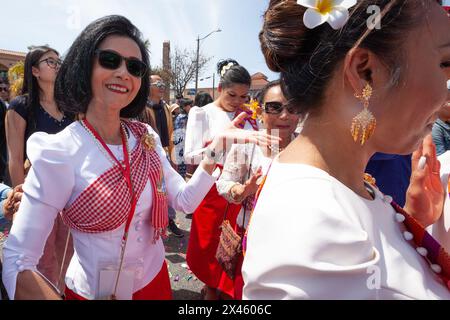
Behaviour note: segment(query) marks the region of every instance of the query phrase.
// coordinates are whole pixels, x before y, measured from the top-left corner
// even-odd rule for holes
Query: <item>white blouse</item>
[[[235,112],[226,112],[222,109],[214,102],[211,103],[201,108],[196,106],[190,109],[187,125],[185,140],[185,147],[184,156],[187,164],[198,164],[202,159],[202,155],[206,148],[206,144],[212,141],[215,136],[225,130],[229,126],[235,115]],[[245,124],[244,129],[249,130],[253,130],[251,124],[246,121]],[[219,164],[223,164],[225,157],[219,160]],[[230,145],[228,149],[232,146]]]
[[[17,274],[25,269],[37,272],[36,266],[42,254],[46,240],[52,229],[55,218],[63,208],[68,208],[84,190],[113,165],[99,148],[96,143],[79,122],[75,122],[59,133],[54,135],[43,133],[34,133],[27,142],[27,150],[32,166],[24,185],[24,192],[21,205],[4,248],[3,281],[11,300],[15,295]],[[121,243],[125,228],[124,224],[116,230],[95,234],[85,233],[71,229],[75,251],[65,277],[66,286],[82,297],[89,299],[99,298],[99,273],[101,269],[119,266]],[[152,202],[152,188],[150,180],[145,187],[137,203],[136,211],[130,226],[124,261],[124,269],[135,273],[133,292],[140,290],[153,280],[162,267],[165,255],[162,240],[152,243],[154,230],[150,223]],[[162,162],[164,176],[167,188],[169,205],[177,210],[189,213],[194,211],[216,180],[200,167],[196,171],[188,183],[172,168],[161,145],[160,139],[150,126],[147,126],[149,132],[156,136],[157,143],[156,150]],[[123,160],[122,146],[108,145],[118,160]],[[131,133],[129,140],[130,151],[139,142]]]
[[[375,199],[369,200],[359,196],[336,179],[320,169],[311,166],[299,164],[285,164],[274,162],[257,204],[249,226],[246,255],[243,266],[243,274],[245,285],[243,295],[245,299],[450,299],[450,294],[446,286],[440,283],[428,264],[403,237],[404,225],[395,221],[395,212],[389,203],[389,197],[384,197],[380,191],[374,189]]]

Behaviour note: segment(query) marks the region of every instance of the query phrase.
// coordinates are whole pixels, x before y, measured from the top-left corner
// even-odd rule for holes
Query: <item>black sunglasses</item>
[[[118,69],[122,63],[123,60],[125,60],[127,70],[132,76],[140,78],[144,77],[148,71],[148,67],[145,63],[140,60],[136,58],[126,58],[122,56],[118,53],[114,51],[110,50],[97,50],[94,54],[98,55],[99,63],[104,68],[112,70]]]
[[[5,87],[0,87],[0,93],[1,91],[8,92],[9,92],[9,88]]]
[[[159,89],[165,89],[166,87],[165,83],[164,83],[161,81],[157,81],[153,83],[150,84],[153,86],[157,87]]]
[[[284,107],[290,114],[294,114],[296,115],[300,114],[300,112],[297,107],[296,109],[294,106],[284,105],[280,102],[275,101],[271,101],[269,102],[265,102],[264,105],[264,112],[268,114],[279,114],[283,111]]]

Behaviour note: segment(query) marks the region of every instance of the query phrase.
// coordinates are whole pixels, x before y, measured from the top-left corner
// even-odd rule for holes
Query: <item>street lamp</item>
[[[214,75],[204,78],[200,79],[199,81],[207,80],[208,79],[213,78],[213,82],[212,95],[213,101],[215,98],[215,73],[212,74]]]
[[[222,31],[219,27],[219,29],[213,31],[206,35],[205,37],[201,38],[198,35],[197,40],[197,45],[196,64],[196,75],[195,90],[195,94],[197,94],[198,85],[198,81],[199,63],[199,57],[200,45],[200,41],[205,39],[212,34],[216,32],[220,32]]]

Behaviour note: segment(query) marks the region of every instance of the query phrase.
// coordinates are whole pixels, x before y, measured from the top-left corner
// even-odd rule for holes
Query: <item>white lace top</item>
[[[223,196],[229,203],[236,203],[230,195],[230,189],[238,183],[243,184],[254,174],[256,173],[259,167],[261,167],[263,175],[266,174],[272,160],[272,159],[264,155],[260,147],[253,144],[234,144],[227,156],[222,174],[216,184],[219,195]],[[249,219],[251,207],[247,209],[244,222],[244,209],[242,208],[237,218],[237,222],[240,227],[247,226]]]

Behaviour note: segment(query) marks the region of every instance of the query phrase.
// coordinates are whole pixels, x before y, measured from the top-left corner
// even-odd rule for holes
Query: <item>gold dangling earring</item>
[[[362,95],[356,94],[355,93],[355,97],[362,101],[364,108],[358,115],[353,118],[352,122],[351,131],[353,138],[355,142],[360,141],[361,146],[363,146],[367,140],[371,137],[375,130],[376,126],[376,120],[373,114],[368,110],[369,102],[373,92],[373,89],[368,82],[363,90]]]

